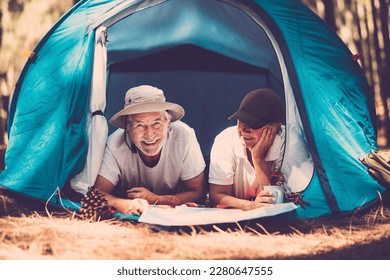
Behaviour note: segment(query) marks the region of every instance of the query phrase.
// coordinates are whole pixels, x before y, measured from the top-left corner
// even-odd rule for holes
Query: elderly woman
[[[248,210],[264,206],[267,203],[273,203],[275,199],[270,191],[264,191],[263,187],[270,184],[271,178],[277,176],[278,181],[283,181],[280,170],[284,151],[285,129],[281,124],[282,116],[282,103],[280,98],[272,89],[265,88],[251,91],[243,99],[237,112],[228,119],[237,119],[237,125],[226,129],[217,136],[212,147],[211,155],[209,181],[210,185],[210,199],[214,204]]]

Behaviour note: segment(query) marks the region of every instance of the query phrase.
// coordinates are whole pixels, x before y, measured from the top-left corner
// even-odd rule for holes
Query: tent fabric
[[[303,112],[302,107],[303,103],[308,116],[305,132],[309,131],[306,127],[310,125],[312,133],[311,151],[317,151],[322,167],[320,179],[326,177],[338,207],[334,206],[333,212],[350,210],[367,202],[371,198],[375,197],[380,190],[362,170],[362,166],[357,160],[358,156],[377,149],[375,131],[371,122],[374,118],[372,106],[372,93],[358,64],[350,58],[350,52],[338,37],[307,8],[294,1],[288,1],[289,5],[281,5],[277,8],[267,0],[262,7],[268,11],[283,34],[293,62],[300,84],[302,104],[298,104],[299,111]],[[290,20],[294,17],[287,18],[279,16],[288,12],[300,20]],[[310,193],[311,185],[308,186],[306,198],[311,200]],[[362,187],[367,192],[367,196],[362,195]],[[347,199],[346,195],[354,200]],[[357,185],[356,180],[361,181]]]
[[[99,27],[96,32],[98,34],[95,38],[94,66],[93,67],[92,83],[89,113],[87,117],[87,125],[89,142],[85,166],[82,172],[75,176],[71,181],[71,185],[74,190],[82,194],[86,194],[88,190],[88,187],[93,185],[97,176],[103,156],[108,133],[108,125],[103,113],[105,111],[106,103],[106,93],[105,89],[106,85],[106,72],[107,58],[106,41],[107,31],[105,27]]]
[[[54,192],[57,187],[62,187],[69,178],[80,172],[84,165],[87,148],[87,138],[85,132],[85,122],[87,115],[90,87],[93,54],[90,50],[94,41],[94,33],[85,36],[84,29],[85,14],[88,7],[80,5],[80,9],[76,9],[53,30],[35,50],[36,57],[27,63],[17,84],[12,98],[8,123],[9,137],[9,143],[5,159],[6,168],[1,174],[1,184],[6,187],[19,192],[27,194],[35,198],[46,199]]]
[[[37,56],[26,63],[15,89],[9,112],[9,144],[5,158],[6,168],[0,175],[0,184],[7,188],[45,201],[70,180],[84,190],[96,177],[99,160],[102,155],[102,145],[107,134],[106,120],[122,107],[124,93],[129,87],[148,82],[163,89],[169,101],[180,103],[187,110],[183,120],[194,128],[206,160],[215,136],[223,129],[233,124],[225,119],[237,108],[244,94],[255,87],[270,86],[281,96],[285,103],[286,148],[283,166],[289,174],[291,191],[299,190],[311,207],[299,208],[283,217],[290,219],[304,219],[347,213],[372,203],[384,189],[368,173],[358,159],[376,149],[375,111],[372,92],[359,65],[351,59],[351,53],[339,37],[328,28],[324,22],[298,0],[259,0],[255,1],[203,0],[129,1],[85,0],[80,2],[61,18],[43,38],[34,51]],[[92,113],[101,111],[102,115]]]

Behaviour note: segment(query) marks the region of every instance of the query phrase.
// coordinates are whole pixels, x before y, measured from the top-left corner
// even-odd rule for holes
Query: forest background
[[[377,121],[378,148],[390,148],[390,142],[390,48],[389,23],[389,0],[303,0],[303,2],[317,14],[337,33],[353,54],[358,56],[360,64],[372,89],[372,93],[375,97]],[[8,108],[16,82],[29,54],[45,34],[61,16],[71,8],[79,0],[0,0],[0,147],[7,147],[7,124]]]

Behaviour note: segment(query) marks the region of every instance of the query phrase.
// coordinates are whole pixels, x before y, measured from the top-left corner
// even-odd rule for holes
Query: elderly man
[[[205,163],[194,130],[179,120],[184,116],[184,109],[177,104],[166,102],[163,91],[155,87],[144,85],[128,89],[125,98],[124,109],[118,112],[110,119],[110,123],[119,128],[108,139],[103,160],[94,186],[104,193],[108,203],[122,213],[141,214],[149,204],[157,204],[174,206],[189,202],[200,202],[204,197],[205,182],[204,173]]]

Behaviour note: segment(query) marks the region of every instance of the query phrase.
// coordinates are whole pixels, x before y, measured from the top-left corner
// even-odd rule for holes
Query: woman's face
[[[252,150],[252,149],[259,140],[261,136],[262,132],[266,126],[256,129],[251,128],[246,124],[238,120],[237,123],[237,127],[240,140],[244,147],[250,150]]]

